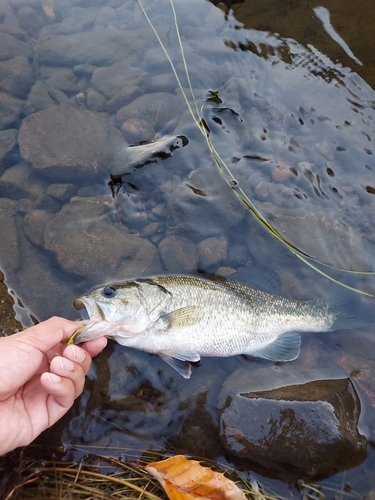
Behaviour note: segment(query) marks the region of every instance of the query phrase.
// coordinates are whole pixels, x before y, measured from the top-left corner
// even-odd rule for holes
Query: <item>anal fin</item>
[[[190,362],[197,362],[201,359],[198,353],[192,352],[174,352],[165,352],[158,354],[162,359],[173,368],[183,377],[187,379],[191,378],[191,366]]]
[[[283,362],[292,361],[299,357],[300,351],[301,338],[299,334],[295,332],[287,332],[280,335],[276,340],[264,347],[255,351],[245,353],[253,356],[277,362]]]

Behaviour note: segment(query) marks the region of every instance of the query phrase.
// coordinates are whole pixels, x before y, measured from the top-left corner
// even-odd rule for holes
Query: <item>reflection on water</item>
[[[149,1],[143,5],[159,37],[159,42],[137,2],[126,0],[52,3],[11,0],[0,4],[0,231],[8,237],[0,239],[1,266],[7,284],[22,301],[24,314],[17,314],[25,327],[33,315],[40,320],[55,314],[76,318],[72,300],[94,285],[111,280],[167,272],[204,272],[248,279],[250,268],[260,267],[276,271],[281,293],[297,298],[315,298],[324,294],[343,301],[340,289],[300,261],[253,217],[236,195],[242,189],[254,205],[284,239],[318,261],[338,269],[322,268],[336,279],[374,294],[373,277],[344,273],[339,270],[374,271],[374,105],[372,53],[365,28],[356,33],[356,12],[373,14],[369,2],[362,2],[362,10],[331,1],[306,7],[284,2],[271,17],[273,7],[267,3],[231,2],[216,6],[203,0],[174,1],[189,77],[187,75],[170,1]],[[218,400],[225,380],[238,369],[261,370],[266,379],[272,364],[238,357],[219,360],[205,359],[187,383],[155,357],[114,346],[99,357],[84,394],[68,417],[45,436],[50,438],[58,429],[67,444],[145,448],[171,447],[223,461],[230,460],[219,440]],[[374,440],[373,411],[374,397],[372,327],[362,330],[304,336],[301,356],[290,369],[303,385],[306,370],[324,370],[329,379],[339,367],[349,381],[344,387],[354,402],[348,442],[359,452],[355,460],[319,472],[322,476],[354,467],[345,477],[365,495],[375,487],[371,472],[374,460],[372,448],[364,461],[364,447]],[[204,134],[235,179],[218,170]],[[371,300],[348,295],[356,312],[371,304]],[[185,92],[198,123],[202,116],[204,135],[187,107]],[[180,81],[179,86],[160,42],[164,45]],[[260,387],[248,386],[247,392],[260,391]],[[338,22],[338,11],[343,12],[343,23]],[[251,470],[242,463],[245,475]]]

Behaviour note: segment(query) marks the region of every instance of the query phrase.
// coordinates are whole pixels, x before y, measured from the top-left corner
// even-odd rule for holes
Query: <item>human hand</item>
[[[81,324],[62,318],[54,317],[21,332],[0,339],[0,455],[20,446],[24,446],[30,443],[43,431],[60,419],[70,408],[83,390],[85,377],[90,367],[93,356],[97,355],[105,346],[108,341],[103,337],[87,342],[82,348],[72,345],[65,347],[64,343]]]

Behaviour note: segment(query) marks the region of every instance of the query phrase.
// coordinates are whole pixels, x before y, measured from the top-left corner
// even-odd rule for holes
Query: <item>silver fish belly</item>
[[[168,275],[130,280],[97,288],[75,300],[76,308],[85,307],[90,318],[73,342],[77,343],[103,336],[111,337],[120,344],[158,355],[186,378],[191,378],[191,362],[199,361],[202,356],[226,357],[241,354],[247,354],[275,361],[291,361],[299,357],[301,340],[298,332],[321,332],[336,329],[338,316],[329,303],[308,301],[292,300],[253,288],[244,284],[218,281],[196,276]]]

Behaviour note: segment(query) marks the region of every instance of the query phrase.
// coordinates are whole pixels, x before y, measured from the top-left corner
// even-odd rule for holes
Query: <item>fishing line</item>
[[[343,269],[323,262],[307,254],[288,242],[266,218],[251,200],[245,191],[241,188],[239,183],[227,164],[222,158],[214,146],[210,138],[210,131],[205,122],[201,112],[204,106],[199,110],[191,82],[182,41],[180,34],[174,0],[169,0],[173,15],[174,23],[185,73],[187,80],[190,93],[195,105],[196,116],[193,110],[182,84],[172,60],[158,33],[143,6],[141,0],[136,0],[144,16],[155,35],[169,63],[185,102],[194,122],[205,138],[212,158],[214,162],[229,186],[235,193],[237,197],[247,208],[254,217],[275,237],[306,265],[322,276],[347,289],[369,297],[375,298],[375,295],[350,286],[334,278],[317,267],[319,265],[338,272],[363,276],[374,276],[375,272],[371,271],[362,271]]]

